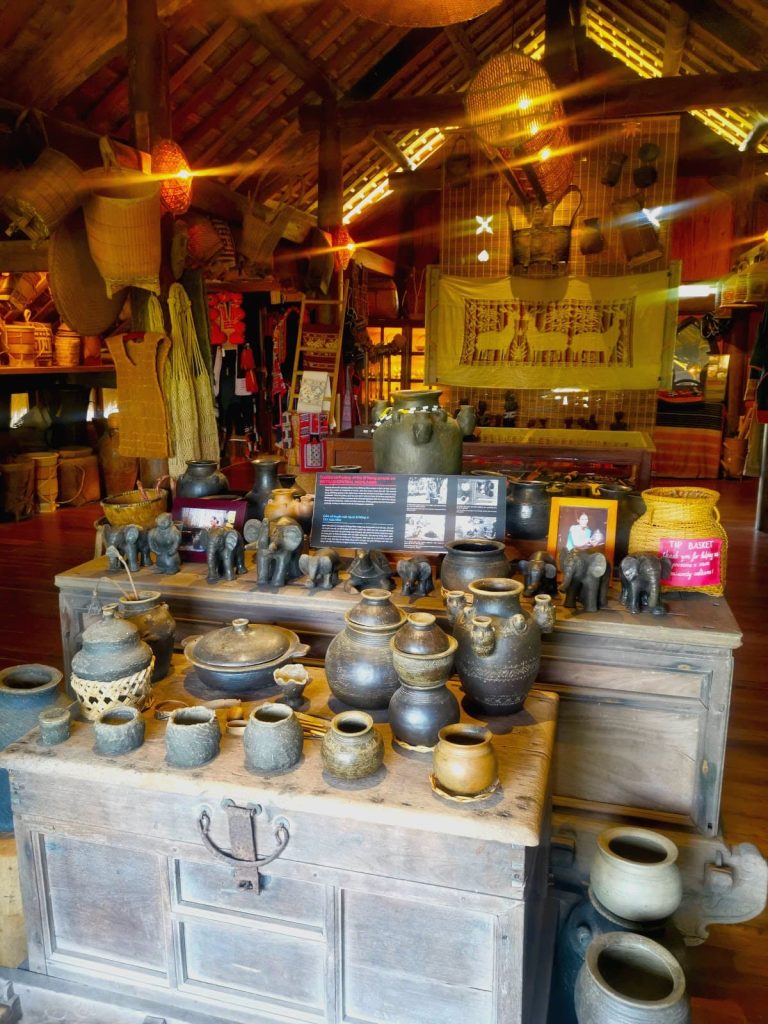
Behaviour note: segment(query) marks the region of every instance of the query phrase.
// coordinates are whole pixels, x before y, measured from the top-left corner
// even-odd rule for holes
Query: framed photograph
[[[617,501],[609,499],[577,498],[556,498],[552,498],[547,549],[556,559],[563,548],[603,552],[612,566],[614,557],[617,517]]]
[[[173,503],[172,514],[174,520],[181,530],[182,535],[179,553],[183,560],[206,562],[206,553],[201,534],[201,530],[228,525],[242,532],[245,519],[247,501],[243,498],[226,495],[217,495],[204,498],[176,498]]]

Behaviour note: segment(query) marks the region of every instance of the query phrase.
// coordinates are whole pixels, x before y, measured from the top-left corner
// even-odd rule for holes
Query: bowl
[[[149,488],[144,495],[138,490],[122,492],[105,498],[101,503],[104,514],[109,524],[113,527],[118,527],[130,524],[134,524],[146,529],[154,526],[156,517],[167,510],[168,491]]]

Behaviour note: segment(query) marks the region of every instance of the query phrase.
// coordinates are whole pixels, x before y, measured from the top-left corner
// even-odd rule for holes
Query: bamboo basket
[[[167,502],[168,492],[162,489],[152,489],[144,492],[137,490],[124,492],[105,498],[101,503],[106,519],[112,527],[134,524],[146,529],[155,525],[156,516],[167,510]]]
[[[81,340],[80,336],[69,328],[62,325],[54,337],[54,352],[56,365],[64,367],[73,367],[80,365],[80,358]]]
[[[31,367],[35,365],[36,343],[34,326],[28,322],[20,323],[2,324],[2,347],[8,357],[9,365],[13,367]]]
[[[719,583],[708,585],[692,585],[681,586],[662,583],[666,591],[694,591],[719,596],[723,596],[726,578],[728,541],[726,532],[720,523],[720,517],[716,505],[720,496],[718,492],[710,489],[691,487],[660,487],[643,490],[642,495],[647,510],[633,524],[630,533],[628,550],[630,554],[649,552],[660,554],[669,552],[666,545],[661,541],[679,539],[692,540],[721,539]]]
[[[5,191],[0,201],[0,207],[10,221],[6,234],[12,234],[19,229],[33,241],[38,241],[48,238],[51,232],[66,216],[80,205],[84,191],[84,180],[82,171],[70,158],[52,148],[47,148],[29,168],[9,174],[4,181]]]
[[[58,475],[57,471],[58,459],[58,452],[39,451],[35,452],[23,453],[18,456],[19,461],[31,461],[34,465],[35,502],[38,512],[56,512],[58,495]]]

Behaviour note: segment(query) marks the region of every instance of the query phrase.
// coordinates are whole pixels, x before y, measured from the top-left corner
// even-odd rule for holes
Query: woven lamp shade
[[[499,0],[385,0],[341,0],[343,6],[357,15],[378,23],[411,28],[418,27],[436,27],[468,21],[478,17],[499,4]]]
[[[181,148],[173,140],[166,139],[158,141],[153,147],[151,155],[152,171],[154,175],[167,174],[169,177],[161,182],[160,196],[163,206],[167,211],[177,215],[185,213],[190,208],[192,189],[192,177],[178,177],[180,173],[189,171],[189,165]]]
[[[568,133],[564,125],[565,114],[561,103],[556,97],[556,87],[540,62],[512,50],[492,57],[478,72],[467,90],[465,102],[469,123],[483,142],[496,148],[509,165],[523,167],[527,181],[524,190],[532,193],[531,198],[556,202],[572,181],[574,164]]]
[[[341,225],[332,231],[332,240],[335,253],[335,261],[336,269],[343,271],[347,269],[352,255],[352,251],[349,247],[355,245],[346,225]]]

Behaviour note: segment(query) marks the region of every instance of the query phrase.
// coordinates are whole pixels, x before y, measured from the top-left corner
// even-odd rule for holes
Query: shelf
[[[60,366],[32,367],[0,367],[0,376],[60,375],[64,374],[68,375],[73,374],[81,375],[96,374],[106,372],[114,372],[115,368],[111,363],[107,365],[82,365],[70,367]]]

